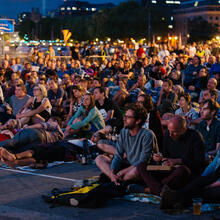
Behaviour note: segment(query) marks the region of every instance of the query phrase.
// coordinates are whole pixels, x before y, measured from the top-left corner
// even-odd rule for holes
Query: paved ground
[[[135,220],[143,219],[152,220],[198,219],[204,220],[220,218],[220,211],[196,217],[190,213],[180,214],[172,214],[172,215],[161,212],[157,205],[135,202],[131,202],[117,199],[109,201],[104,208],[94,209],[84,209],[69,207],[60,207],[50,208],[48,204],[44,203],[41,198],[41,194],[47,194],[52,188],[63,188],[74,185],[73,184],[74,179],[82,179],[99,174],[97,168],[93,165],[64,164],[55,167],[34,171],[34,175],[22,173],[17,173],[20,171],[12,170],[8,170],[0,167],[0,220],[65,220],[69,219],[74,220],[109,220],[113,219],[128,220],[134,219]]]

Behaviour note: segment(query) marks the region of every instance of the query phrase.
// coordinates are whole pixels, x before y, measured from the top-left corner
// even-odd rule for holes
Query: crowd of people
[[[200,196],[209,202],[219,202],[220,188],[219,158],[220,154],[220,47],[215,41],[212,45],[195,43],[183,46],[171,47],[166,44],[157,45],[152,44],[145,48],[141,45],[133,53],[126,44],[115,46],[112,54],[109,43],[101,45],[97,52],[94,45],[83,45],[76,43],[71,49],[71,59],[63,59],[55,56],[54,48],[50,45],[47,52],[43,53],[36,47],[30,57],[23,61],[19,58],[13,58],[6,55],[0,65],[0,154],[1,162],[11,167],[29,165],[38,168],[46,167],[48,162],[75,160],[81,155],[92,154],[97,166],[102,173],[99,178],[111,181],[118,185],[126,182],[128,192],[140,192],[151,193],[162,197],[161,204],[162,209],[172,208],[188,205],[193,197]],[[157,170],[158,166],[163,166],[164,170]],[[153,169],[148,169],[148,165],[152,165]]]

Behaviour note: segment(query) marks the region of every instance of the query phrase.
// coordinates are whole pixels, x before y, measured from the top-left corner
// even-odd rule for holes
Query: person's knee
[[[98,167],[100,167],[103,163],[107,162],[106,161],[103,155],[100,155],[96,157],[95,162]]]
[[[137,167],[135,167],[127,173],[126,174],[123,179],[125,181],[133,179],[135,179],[139,176],[138,173]]]
[[[98,143],[97,146],[100,150],[104,151],[104,144],[100,143]]]
[[[177,168],[177,173],[179,173],[181,175],[186,176],[191,174],[191,170],[186,166],[184,165],[182,165]]]

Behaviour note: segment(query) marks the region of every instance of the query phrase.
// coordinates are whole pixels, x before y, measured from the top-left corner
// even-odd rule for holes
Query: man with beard
[[[219,105],[218,104],[215,100],[209,99],[203,102],[201,110],[201,119],[203,119],[199,125],[198,125],[197,129],[202,135],[205,141],[206,158],[207,157],[212,156],[216,154],[220,147],[220,122],[216,117],[216,115],[219,109]]]
[[[116,185],[120,184],[120,181],[134,180],[138,177],[137,172],[137,167],[139,164],[143,164],[147,165],[152,154],[152,151],[158,149],[156,138],[153,132],[149,130],[142,127],[146,120],[146,113],[144,108],[140,106],[133,104],[128,105],[123,119],[124,123],[124,127],[121,131],[118,140],[116,144],[116,152],[112,161],[108,157],[101,155],[96,158],[96,164],[104,174],[108,176]],[[125,154],[127,161],[124,160]]]

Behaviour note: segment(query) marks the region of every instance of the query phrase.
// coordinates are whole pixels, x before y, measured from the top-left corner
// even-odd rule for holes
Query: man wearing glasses
[[[108,157],[101,155],[96,158],[96,164],[104,174],[108,176],[111,180],[113,182],[117,185],[122,181],[133,180],[138,177],[137,170],[137,165],[142,163],[147,164],[152,154],[152,151],[158,149],[157,142],[154,133],[151,131],[142,127],[146,120],[147,115],[145,110],[143,107],[133,104],[128,105],[123,119],[124,123],[124,128],[121,130],[119,138],[116,144],[116,153],[112,161]],[[124,159],[126,154],[127,161]]]

